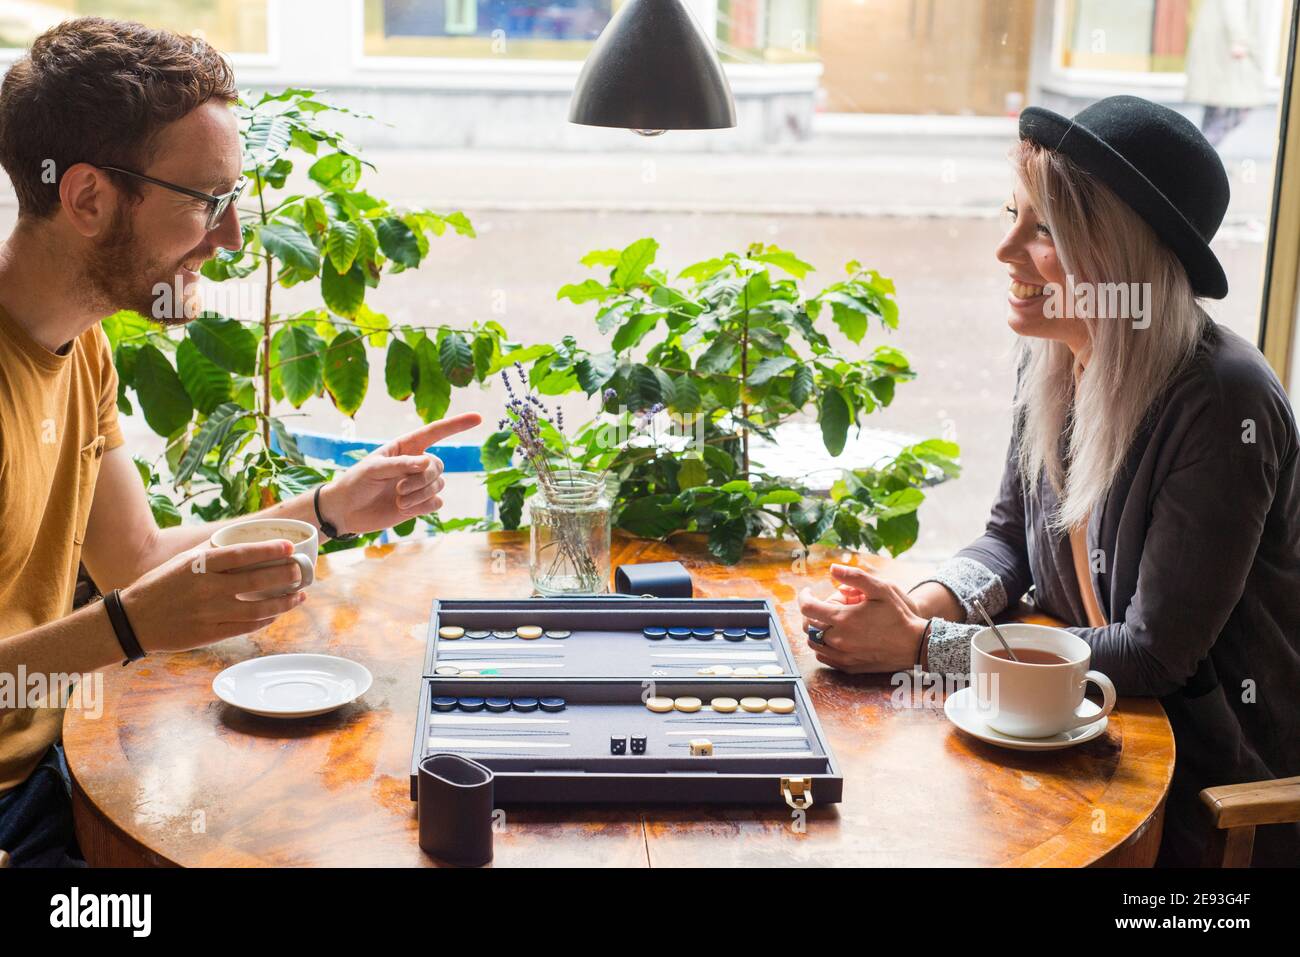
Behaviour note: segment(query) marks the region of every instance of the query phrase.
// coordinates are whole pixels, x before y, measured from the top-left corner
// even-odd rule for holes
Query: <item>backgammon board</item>
[[[418,763],[434,752],[460,754],[488,767],[495,773],[495,797],[499,802],[774,803],[799,808],[842,800],[842,777],[822,731],[777,616],[768,600],[622,598],[613,597],[434,601],[430,619],[411,769],[411,799],[415,799]]]

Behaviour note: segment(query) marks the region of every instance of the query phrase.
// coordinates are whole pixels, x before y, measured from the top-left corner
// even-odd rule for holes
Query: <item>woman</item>
[[[1300,435],[1285,392],[1255,347],[1210,320],[1196,300],[1227,295],[1226,277],[1208,245],[1228,205],[1228,181],[1218,156],[1192,124],[1174,111],[1132,96],[1102,99],[1070,120],[1036,107],[1022,113],[1010,226],[996,253],[1010,274],[1008,325],[1021,337],[1013,432],[1002,482],[985,534],[907,594],[860,569],[833,566],[840,593],[827,601],[801,591],[800,607],[808,626],[825,630],[818,660],[848,672],[892,672],[918,664],[932,672],[964,676],[969,670],[969,640],[979,628],[974,599],[996,615],[1032,588],[1038,608],[1064,621],[1092,647],[1092,666],[1110,676],[1121,695],[1159,695],[1176,735],[1177,763],[1166,815],[1161,862],[1196,863],[1207,826],[1198,812],[1197,793],[1208,786],[1300,774]],[[1255,863],[1300,863],[1300,827],[1279,825],[1259,830]],[[1103,284],[1133,284],[1127,317],[1101,307]],[[1093,309],[1072,309],[1068,289],[1097,292]]]

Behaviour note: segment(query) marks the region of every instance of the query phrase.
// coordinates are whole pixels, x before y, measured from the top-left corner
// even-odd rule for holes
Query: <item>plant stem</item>
[[[262,423],[263,439],[266,448],[270,449],[271,375],[271,349],[272,343],[271,320],[271,296],[272,264],[269,257],[266,264],[267,279],[265,290],[263,329],[262,410],[265,416]]]
[[[742,316],[741,359],[741,375],[740,387],[742,422],[748,423],[749,416],[748,405],[744,398],[747,383],[748,365],[748,281],[746,280],[743,293],[744,301]],[[750,469],[749,430],[747,424],[742,424],[742,474],[748,479]]]
[[[269,460],[271,447],[271,430],[270,426],[271,404],[272,290],[273,278],[273,258],[268,249],[265,263],[266,277],[264,288],[264,307],[262,337],[263,355],[262,382],[262,437],[264,448]],[[266,225],[268,219],[266,210],[263,186],[259,170],[255,169],[255,174],[257,181],[261,224]],[[270,487],[262,487],[262,503],[264,508],[274,503]]]

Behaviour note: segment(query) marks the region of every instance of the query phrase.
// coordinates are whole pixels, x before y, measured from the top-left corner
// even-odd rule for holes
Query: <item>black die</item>
[[[631,744],[630,749],[632,755],[642,755],[646,753],[647,739],[645,736],[639,736],[633,735],[630,740]]]
[[[610,743],[610,753],[613,755],[622,755],[627,753],[627,737],[614,735],[616,736],[611,736]]]

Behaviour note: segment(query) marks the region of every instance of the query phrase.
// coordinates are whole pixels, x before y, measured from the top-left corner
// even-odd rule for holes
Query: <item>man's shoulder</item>
[[[94,361],[97,366],[107,362],[112,363],[112,347],[101,322],[96,322],[79,335],[75,342],[74,347],[79,349],[88,358]]]
[[[86,380],[101,398],[109,388],[116,394],[118,384],[112,345],[101,323],[97,322],[77,337],[72,346],[76,353],[76,361]]]

